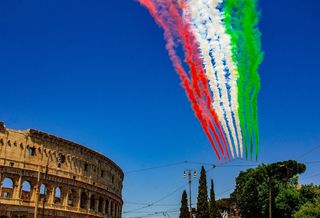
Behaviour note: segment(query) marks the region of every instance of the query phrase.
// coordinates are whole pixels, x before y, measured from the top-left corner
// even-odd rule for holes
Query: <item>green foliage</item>
[[[231,196],[236,202],[241,211],[241,217],[247,217],[251,218],[253,216],[261,218],[268,217],[269,213],[269,200],[271,196],[272,213],[273,217],[291,217],[289,216],[282,216],[282,213],[289,213],[290,208],[297,209],[297,203],[299,206],[299,200],[297,200],[297,193],[292,190],[296,185],[297,181],[295,177],[296,175],[304,172],[306,168],[304,164],[298,163],[296,161],[288,160],[290,161],[279,162],[268,165],[261,165],[254,169],[250,169],[240,173],[236,180],[236,187]],[[286,192],[286,188],[292,189]],[[285,197],[289,197],[286,201]],[[288,202],[289,206],[286,205]]]
[[[296,218],[320,218],[320,199],[317,200],[319,201],[314,203],[308,202],[301,207],[300,210],[295,213],[293,217]]]
[[[209,217],[209,213],[208,196],[207,185],[206,176],[206,172],[203,166],[202,166],[200,174],[199,186],[198,188],[197,207],[197,212],[196,217],[199,218],[207,218]]]
[[[320,198],[320,187],[316,185],[310,184],[309,185],[305,185],[301,187],[300,191],[301,197],[304,203],[308,202],[315,203],[316,200]]]
[[[222,211],[226,210],[229,211],[230,209],[235,203],[233,200],[234,199],[226,198],[222,198],[224,199],[220,199],[216,201],[217,209],[220,209]]]
[[[188,207],[187,194],[185,190],[184,190],[182,194],[181,205],[180,209],[180,213],[179,218],[189,218],[189,211]]]
[[[215,194],[213,180],[211,180],[210,196],[209,208],[210,212],[210,218],[216,218],[217,216],[218,210],[217,212],[217,207],[215,198]]]
[[[301,199],[299,191],[294,187],[285,187],[284,185],[280,185],[279,192],[275,198],[275,203],[276,207],[275,209],[277,215],[282,217],[285,218],[291,218],[294,211],[297,211],[302,203],[302,199]]]

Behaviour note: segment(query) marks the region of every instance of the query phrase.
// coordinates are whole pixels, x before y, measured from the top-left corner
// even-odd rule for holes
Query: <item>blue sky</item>
[[[66,1],[20,0],[0,1],[0,54],[1,96],[0,119],[4,121],[9,128],[22,129],[35,128],[83,144],[108,156],[120,165],[125,172],[136,169],[189,160],[216,163],[215,155],[191,109],[167,55],[161,29],[157,27],[148,12],[136,2],[131,0],[103,1],[70,0]],[[320,2],[315,0],[290,0],[274,1],[260,0],[262,12],[261,28],[265,58],[260,70],[261,80],[261,90],[259,98],[259,112],[261,144],[259,161],[268,162],[294,158],[320,144],[319,55],[320,45],[319,41],[320,17],[318,10]],[[125,205],[124,212],[141,206],[128,203],[150,203],[156,201],[184,184],[183,171],[186,167],[200,170],[198,165],[178,165],[176,166],[138,173],[126,174],[123,193]],[[233,187],[236,176],[243,167],[222,167],[209,172],[207,177],[215,179],[216,192],[220,193]],[[163,200],[159,204],[179,204],[182,190]],[[179,206],[158,206],[142,210],[147,211],[176,210]],[[315,175],[319,171],[319,165],[310,165],[303,177]],[[303,161],[319,160],[320,149],[302,158]],[[320,176],[302,181],[320,183]],[[229,164],[250,164],[252,163],[236,161]],[[217,196],[226,197],[230,191]],[[194,182],[193,191],[198,187]]]

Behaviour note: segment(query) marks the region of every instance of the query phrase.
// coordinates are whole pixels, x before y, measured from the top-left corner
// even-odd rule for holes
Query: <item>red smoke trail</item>
[[[186,61],[189,66],[193,86],[196,91],[198,97],[201,102],[203,101],[202,96],[203,98],[203,93],[199,86],[199,79],[197,71],[197,67],[194,62],[192,56],[199,53],[196,47],[194,50],[193,44],[189,41],[192,39],[192,36],[187,29],[183,22],[179,13],[173,4],[167,1],[166,0],[162,1],[158,1],[162,3],[165,1],[165,5],[169,5],[169,14],[164,14],[164,9],[163,11],[164,17],[171,17],[175,23],[171,24],[175,27],[178,27],[178,34],[182,40],[184,48],[186,55]],[[225,154],[219,137],[209,117],[208,124],[209,122],[209,127],[211,131],[214,135],[216,139],[223,156],[225,159]],[[216,114],[211,106],[211,100],[209,103],[207,99],[207,110],[205,110],[208,114],[208,108],[210,112],[214,112],[213,115],[216,115],[214,120],[216,125],[220,130],[220,134],[223,136],[219,122]],[[208,94],[204,93],[210,101],[211,97],[209,91],[206,93]],[[225,145],[227,152],[228,157],[230,160],[230,157],[227,146]],[[204,71],[202,70],[202,71],[204,75]],[[203,65],[198,65],[201,66]]]
[[[169,28],[168,27],[160,18],[157,13],[157,11],[152,1],[148,0],[139,0],[140,4],[144,5],[149,11],[154,18],[157,24],[163,28],[164,30],[164,34],[167,41],[166,47],[168,51],[170,58],[171,59],[176,70],[182,81],[182,84],[191,103],[196,116],[200,122],[200,123],[212,146],[219,160],[221,160],[221,159],[220,155],[210,134],[208,130],[207,122],[205,120],[202,114],[202,111],[198,104],[192,88],[191,88],[189,79],[186,72],[184,70],[182,66],[181,62],[179,58],[176,54],[174,50],[174,40]]]
[[[192,84],[197,92],[198,97],[202,100],[202,95],[207,99],[206,103],[210,113],[214,120],[214,122],[218,129],[221,136],[229,159],[230,159],[230,156],[228,147],[221,127],[216,113],[213,109],[211,105],[212,100],[208,86],[208,82],[204,72],[202,64],[198,55],[198,47],[194,36],[190,33],[188,24],[181,19],[181,16],[178,11],[174,4],[169,0],[165,0],[169,7],[169,12],[172,18],[175,19],[175,24],[178,28],[178,32],[181,38],[183,43],[186,56],[186,61],[190,67],[190,71],[192,80]],[[210,120],[209,126],[215,137],[218,143],[219,147],[222,153],[225,158],[224,150],[221,144],[220,139],[214,127]],[[203,87],[202,91],[200,94],[199,79],[200,75],[200,80]],[[196,65],[195,60],[197,63]]]

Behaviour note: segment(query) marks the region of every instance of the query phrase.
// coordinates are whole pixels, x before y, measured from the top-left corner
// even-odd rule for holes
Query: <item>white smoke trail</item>
[[[238,112],[238,88],[237,86],[238,72],[232,58],[231,40],[230,35],[226,33],[225,27],[223,23],[223,16],[221,10],[217,9],[217,5],[220,5],[224,0],[209,0],[205,2],[207,2],[208,14],[210,19],[215,25],[220,27],[216,31],[220,39],[220,43],[222,54],[224,55],[224,59],[226,63],[226,66],[230,73],[230,78],[228,82],[231,88],[230,89],[231,101],[229,106],[232,112],[233,111],[235,119],[235,123],[238,137],[238,141],[236,141],[237,137],[234,131],[234,127],[232,127],[234,139],[236,144],[238,145],[235,147],[240,149],[240,153],[241,159],[243,156],[243,152],[242,137]],[[231,119],[232,126],[234,122]]]
[[[222,66],[213,66],[210,54],[211,51],[209,42],[206,38],[206,27],[204,24],[208,17],[204,17],[206,16],[203,9],[203,4],[199,4],[199,0],[192,0],[188,3],[189,5],[188,10],[184,12],[188,15],[192,17],[192,29],[199,44],[202,57],[204,64],[205,72],[208,79],[210,88],[214,94],[213,95],[213,101],[212,105],[217,114],[222,125],[223,129],[226,134],[226,138],[231,152],[232,157],[234,158],[234,152],[230,135],[227,126],[227,122],[224,118],[224,108],[223,104],[225,100],[221,99],[219,88],[222,91],[219,79],[214,72],[218,72],[218,68]],[[214,58],[220,58],[219,56]],[[220,71],[224,69],[222,67]]]
[[[230,42],[230,36],[226,32],[222,22],[222,13],[216,8],[223,0],[191,0],[189,3],[189,9],[192,17],[193,25],[193,30],[195,34],[202,52],[206,73],[210,83],[210,87],[214,94],[213,108],[219,112],[219,117],[224,120],[222,123],[224,130],[227,134],[227,138],[232,155],[233,157],[233,148],[227,125],[228,124],[233,137],[236,150],[236,155],[239,156],[239,147],[233,119],[232,118],[232,112],[234,113],[240,145],[240,155],[242,158],[242,139],[240,125],[238,116],[237,71],[232,59],[232,54]],[[226,84],[230,85],[230,90],[231,102],[228,98],[228,92]],[[230,79],[226,80],[225,76],[227,68],[230,73]],[[215,62],[214,67],[210,55],[211,54]],[[221,97],[219,94],[219,88],[221,92]],[[226,119],[223,119],[224,113]]]

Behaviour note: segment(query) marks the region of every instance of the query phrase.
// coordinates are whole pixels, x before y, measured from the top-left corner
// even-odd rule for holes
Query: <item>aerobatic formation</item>
[[[157,23],[164,31],[167,49],[171,60],[182,82],[183,87],[195,113],[219,160],[221,161],[238,158],[253,159],[253,154],[258,159],[259,141],[257,106],[257,98],[260,87],[260,81],[258,70],[262,57],[260,38],[260,33],[257,27],[259,15],[256,0],[139,0],[140,4],[146,7]]]

